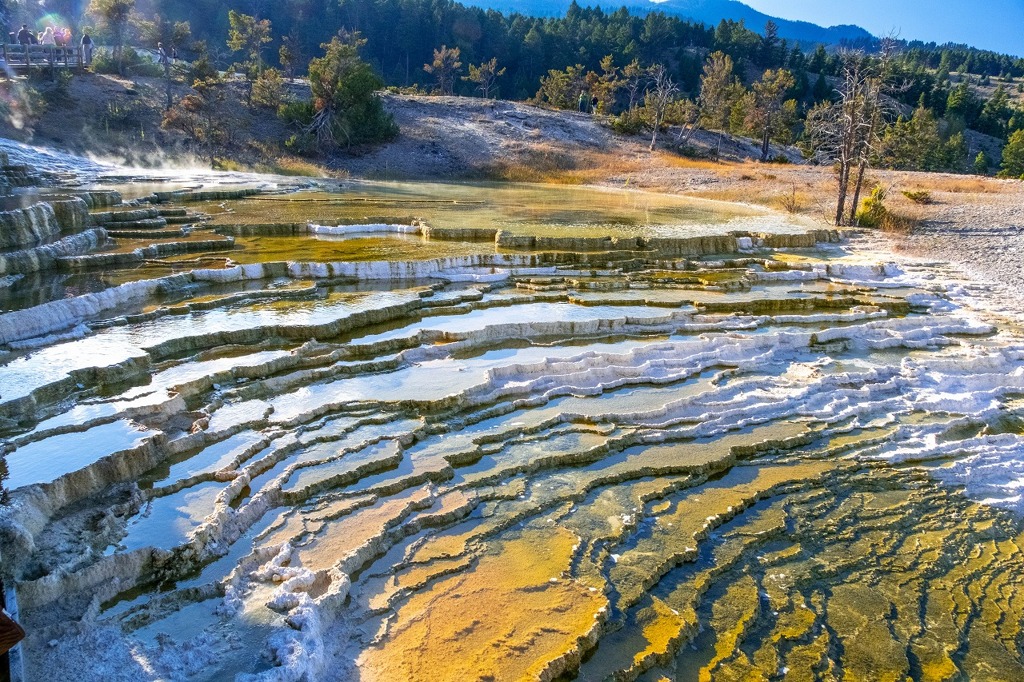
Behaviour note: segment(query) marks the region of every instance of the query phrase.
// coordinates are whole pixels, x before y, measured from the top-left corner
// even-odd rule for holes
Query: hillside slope
[[[626,159],[650,163],[649,136],[619,136],[597,118],[577,112],[552,110],[516,102],[459,97],[386,95],[385,106],[393,114],[401,132],[398,138],[390,144],[367,149],[352,157],[336,156],[329,165],[359,176],[395,178],[477,177],[520,180],[543,180],[548,174],[583,173],[611,165],[618,166]],[[722,159],[741,160],[758,158],[761,150],[750,140],[701,131],[691,139],[690,146],[701,157],[720,153]],[[800,159],[797,150],[772,147],[774,154],[784,154],[792,160]],[[671,135],[662,135],[662,141],[671,142]]]

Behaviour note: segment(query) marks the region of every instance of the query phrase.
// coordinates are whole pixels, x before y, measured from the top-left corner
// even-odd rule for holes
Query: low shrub
[[[887,195],[887,191],[880,186],[876,186],[868,197],[863,200],[861,207],[856,214],[856,225],[864,227],[880,227],[882,219],[886,212],[884,201]]]
[[[910,234],[915,230],[919,223],[917,219],[907,216],[893,213],[885,207],[884,202],[887,195],[887,189],[877,185],[863,202],[861,208],[856,215],[857,225],[864,227],[870,227],[877,228],[885,232],[903,234]]]
[[[636,108],[625,111],[612,119],[611,124],[613,130],[618,133],[628,135],[637,134],[646,128],[647,123],[645,116],[640,108]]]
[[[267,68],[257,77],[252,86],[252,101],[254,105],[276,110],[281,106],[284,96],[284,81],[279,70],[272,68]]]
[[[906,198],[916,204],[925,205],[929,204],[933,201],[930,192],[922,190],[905,190],[901,192]]]
[[[782,194],[777,200],[777,204],[784,210],[792,214],[800,213],[803,207],[803,202],[801,198],[798,194],[795,185],[793,185],[790,192]]]
[[[128,75],[158,77],[165,75],[163,67],[151,59],[141,54],[129,46],[122,46],[122,60],[123,74]],[[112,49],[104,47],[97,49],[94,53],[91,68],[95,73],[110,74],[119,74],[118,63]]]
[[[312,121],[314,114],[313,104],[309,101],[290,101],[282,104],[278,107],[277,114],[280,119],[287,124],[307,127]]]
[[[710,149],[702,149],[689,144],[685,144],[672,147],[675,152],[686,159],[702,161],[706,161],[717,160],[717,151]]]
[[[315,155],[318,151],[318,147],[316,137],[306,132],[301,132],[291,135],[285,142],[285,146],[293,152],[302,156],[310,156]]]

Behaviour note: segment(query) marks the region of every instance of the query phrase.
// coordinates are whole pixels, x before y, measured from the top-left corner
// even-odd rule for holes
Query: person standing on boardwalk
[[[26,46],[32,44],[33,41],[31,32],[27,29],[27,25],[23,25],[21,29],[17,35],[17,40],[20,45]]]
[[[47,26],[45,30],[40,38],[40,43],[44,45],[55,46],[56,44],[55,36],[54,31],[52,26]]]
[[[83,60],[85,65],[91,65],[92,60],[93,42],[87,31],[84,31],[81,40],[81,45],[83,53]]]

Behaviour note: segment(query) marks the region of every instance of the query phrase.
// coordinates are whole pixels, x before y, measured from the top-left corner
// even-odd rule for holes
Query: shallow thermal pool
[[[81,259],[9,284],[0,313],[0,470],[12,503],[0,509],[4,558],[29,634],[23,649],[26,679],[183,680],[419,680],[1022,679],[1024,415],[1024,342],[1017,329],[985,312],[982,296],[940,265],[907,262],[759,209],[630,192],[557,187],[375,183],[202,201],[196,183],[133,183],[132,196],[188,190],[127,226],[106,215],[115,244]],[[436,228],[500,230],[557,241],[482,242],[460,232],[441,239],[401,231],[321,238],[304,230],[309,223],[412,226],[415,219]],[[192,245],[235,225],[235,243],[130,259],[134,250],[188,231]]]
[[[415,218],[437,228],[499,229],[527,235],[550,237],[673,237],[719,234],[728,229],[763,229],[778,232],[802,232],[808,226],[756,207],[638,191],[587,187],[489,183],[413,183],[373,181],[351,181],[331,190],[302,191],[278,196],[261,195],[228,205],[214,201],[199,206],[214,216],[213,224],[289,223],[310,221],[331,224],[338,222],[406,223]]]

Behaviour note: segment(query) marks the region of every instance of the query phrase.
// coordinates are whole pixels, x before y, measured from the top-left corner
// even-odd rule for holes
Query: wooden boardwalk
[[[80,46],[71,46],[63,47],[48,45],[37,45],[3,44],[0,48],[0,55],[6,68],[16,71],[27,71],[33,68],[68,69],[80,69],[84,67],[84,49]]]

